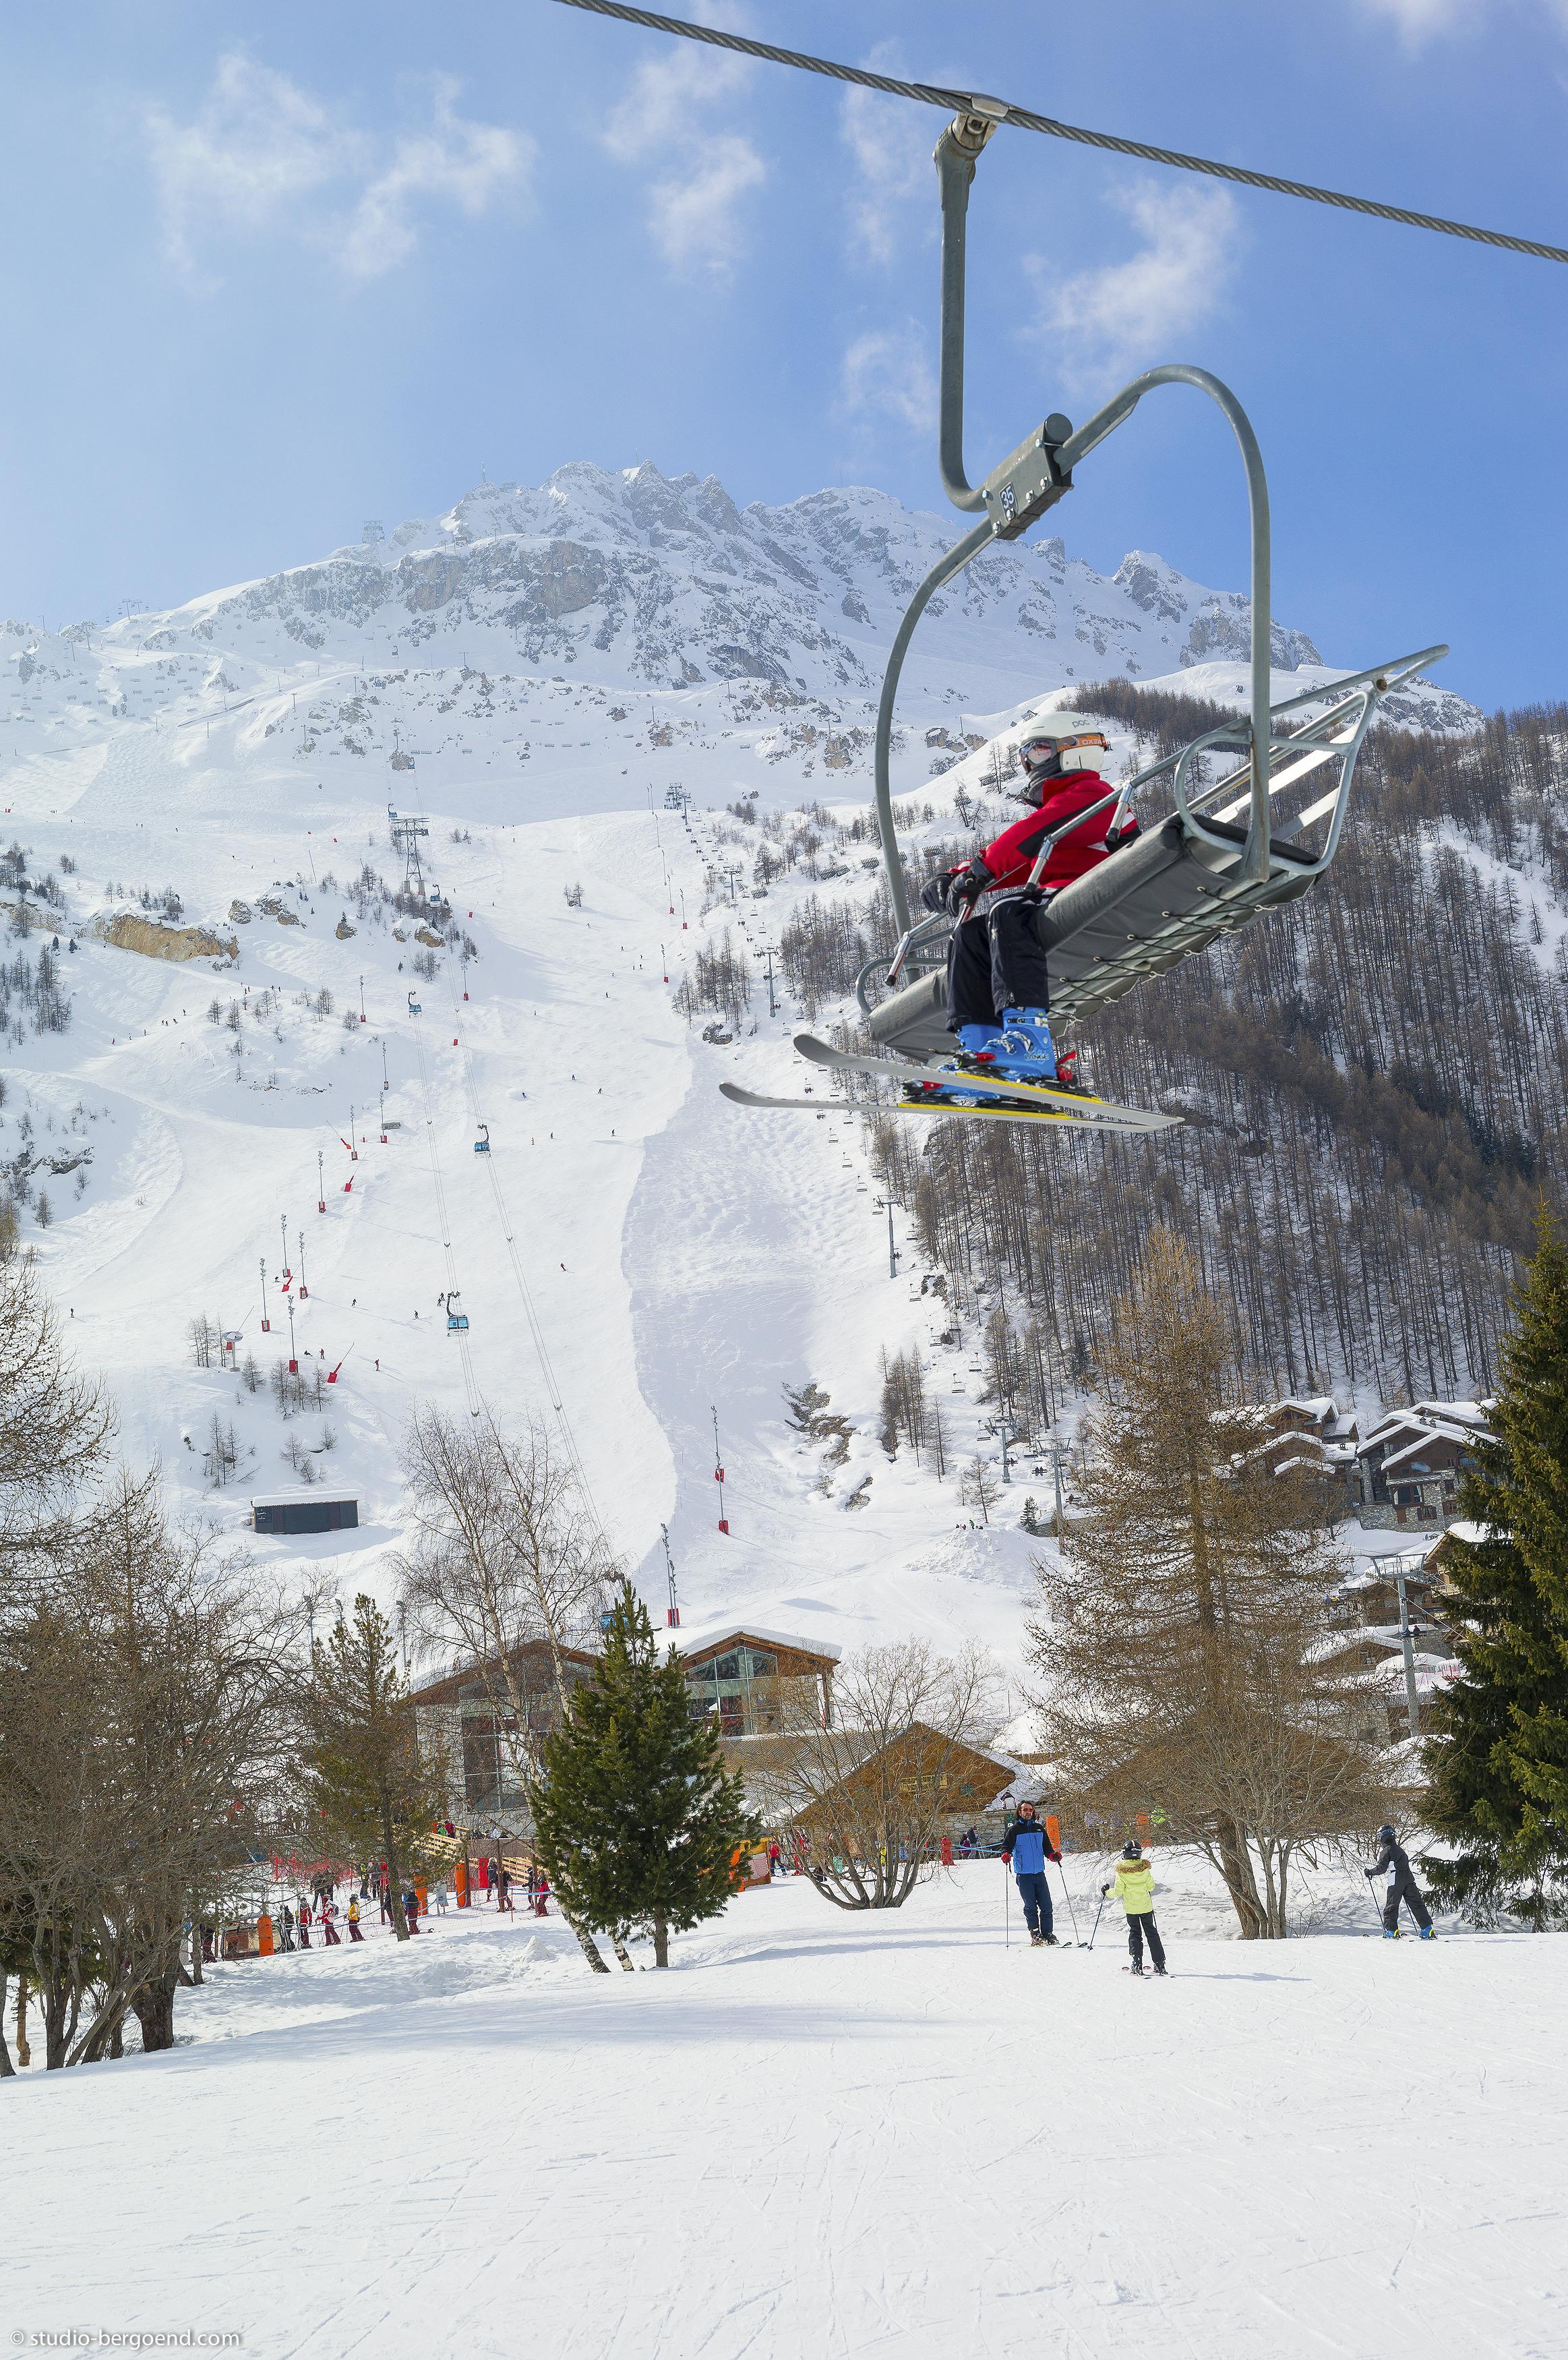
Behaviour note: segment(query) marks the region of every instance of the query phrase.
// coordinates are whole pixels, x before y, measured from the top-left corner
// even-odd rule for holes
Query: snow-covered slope
[[[528,1290],[604,1520],[658,1601],[667,1522],[685,1602],[837,1638],[922,1627],[1015,1650],[1030,1544],[1017,1527],[1025,1491],[1051,1481],[1034,1460],[990,1527],[971,1531],[955,1470],[991,1441],[964,1334],[929,1291],[898,1216],[898,1275],[855,1123],[745,1118],[716,1095],[730,1072],[767,1087],[792,1074],[793,1004],[768,1014],[761,949],[808,894],[865,895],[875,849],[824,837],[753,901],[755,832],[665,809],[673,784],[712,808],[753,794],[765,810],[819,795],[846,821],[865,806],[876,683],[897,613],[952,528],[863,490],[737,511],[717,483],[572,466],[537,490],[485,486],[441,519],[168,612],[52,636],[5,626],[12,672],[0,797],[32,880],[27,957],[57,934],[71,1029],[37,1033],[16,1000],[0,1157],[84,1361],[103,1367],[122,1403],[125,1448],[236,1524],[250,1493],[299,1483],[298,1459],[362,1496],[359,1532],[310,1545],[353,1586],[376,1587],[378,1555],[398,1534],[397,1437],[416,1399],[466,1405],[465,1371],[502,1415],[549,1400],[522,1296]],[[1141,555],[1105,580],[1050,541],[995,552],[960,595],[934,605],[903,703],[898,782],[940,834],[958,787],[986,792],[993,734],[1006,740],[1053,690],[1120,671],[1228,697],[1247,611]],[[297,1357],[341,1372],[318,1410],[283,1418],[269,1391],[192,1363],[191,1321],[240,1331],[265,1375],[289,1341],[279,1268],[299,1269],[310,1291],[296,1306]],[[876,1441],[881,1354],[918,1347],[952,1415],[947,1481]],[[754,959],[753,1033],[713,1046],[671,1005],[698,947],[728,933]],[[387,805],[427,814],[426,866],[450,901],[432,979],[414,971],[426,948],[363,868],[398,886]],[[813,1378],[855,1426],[846,1465],[829,1470],[783,1426],[780,1387]],[[228,948],[176,965],[102,940],[105,926],[175,921]],[[1279,694],[1332,678],[1301,634],[1276,632]],[[716,1409],[731,1534],[720,1535],[712,1471]],[[448,1336],[436,1298],[458,1288],[467,1344]],[[216,1490],[212,1467],[233,1426],[235,1462]]]
[[[1560,2353],[1564,2344],[1561,1960],[1553,1941],[1499,1933],[1382,1944],[1357,1872],[1312,1871],[1317,1930],[1287,1945],[1239,1944],[1192,1865],[1162,1850],[1155,1861],[1171,1978],[1134,1985],[1108,1912],[1094,1950],[1037,1951],[1005,1942],[1001,1865],[980,1862],[920,1888],[902,1911],[845,1919],[800,1879],[740,1896],[718,1922],[676,1939],[671,1972],[590,1977],[559,1919],[447,1918],[399,1949],[371,1921],[365,1944],[209,1969],[203,1990],[179,1994],[177,2051],[8,2083],[14,2146],[27,2156],[8,2200],[16,2332],[238,2333],[249,2355],[488,2355],[782,2360],[806,2355],[1196,2355],[1203,2360],[1475,2360]],[[1081,1854],[1068,1863],[1079,1926],[1087,1938],[1104,1864]]]

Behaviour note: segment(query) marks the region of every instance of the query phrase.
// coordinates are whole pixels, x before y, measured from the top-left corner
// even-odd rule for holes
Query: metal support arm
[[[1268,779],[1271,671],[1271,542],[1268,489],[1262,458],[1251,423],[1236,395],[1211,372],[1185,364],[1168,364],[1136,377],[1052,453],[1058,469],[1065,475],[1129,416],[1145,393],[1162,384],[1188,384],[1203,391],[1216,403],[1232,427],[1246,468],[1250,512],[1250,594],[1251,606],[1249,703],[1252,785],[1247,852],[1238,882],[1258,883],[1268,874],[1270,819]]]
[[[942,133],[932,154],[939,176],[942,217],[939,465],[944,491],[952,503],[963,510],[978,510],[985,505],[982,492],[969,486],[964,461],[966,221],[969,192],[979,154],[1007,111],[1005,103],[976,96]]]
[[[931,596],[993,539],[993,528],[988,517],[943,556],[926,576],[910,602],[890,649],[880,697],[875,743],[875,795],[884,862],[894,912],[900,935],[909,932],[910,918],[893,819],[889,769],[892,715],[903,662],[913,630]]]

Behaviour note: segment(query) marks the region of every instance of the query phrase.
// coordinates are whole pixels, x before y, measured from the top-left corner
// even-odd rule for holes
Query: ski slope
[[[250,2355],[550,2354],[552,2360],[795,2360],[796,2355],[1195,2355],[1206,2360],[1527,2359],[1568,2344],[1568,2093],[1560,2039],[1560,1945],[1545,1937],[1465,1934],[1428,1945],[1380,1941],[1355,1875],[1312,1874],[1314,1930],[1283,1946],[1225,1939],[1224,1904],[1190,1862],[1156,1857],[1171,1979],[1133,1983],[1108,1920],[1094,1950],[1034,1951],[1005,1943],[1001,1866],[977,1863],[920,1890],[900,1913],[843,1916],[794,1879],[737,1898],[716,1925],[675,1940],[670,1972],[590,1977],[559,1919],[448,1918],[401,1951],[373,1924],[365,1946],[218,1968],[180,2004],[177,2051],[8,2084],[12,2145],[28,2157],[10,2198],[6,2319],[14,2338],[63,2329],[238,2331]],[[1082,1856],[1068,1863],[1084,1936],[1103,1864]]]
[[[706,485],[565,469],[537,494],[488,486],[437,521],[178,609],[55,634],[0,628],[13,671],[0,776],[4,825],[57,890],[7,955],[59,938],[71,1030],[9,1037],[0,1167],[31,1172],[24,1234],[64,1313],[73,1347],[117,1395],[126,1459],[159,1461],[185,1507],[240,1534],[252,1495],[299,1485],[296,1459],[360,1503],[356,1531],[258,1549],[391,1600],[385,1558],[401,1536],[399,1441],[416,1403],[563,1415],[607,1534],[659,1610],[668,1525],[686,1618],[734,1612],[840,1644],[910,1633],[985,1643],[1016,1666],[1032,1547],[1018,1515],[1051,1476],[1026,1462],[989,1527],[973,1530],[957,1474],[978,1451],[994,1460],[972,1321],[953,1343],[901,1215],[895,1277],[860,1129],[790,1050],[800,1007],[768,1008],[762,952],[808,895],[859,907],[875,885],[873,847],[827,847],[753,899],[747,868],[758,836],[723,814],[743,793],[766,814],[819,797],[844,823],[867,807],[873,658],[940,529],[872,493],[739,514]],[[897,765],[911,847],[954,833],[957,795],[991,799],[1019,730],[1074,675],[1183,661],[1169,685],[1227,698],[1237,604],[1136,552],[1111,581],[1044,542],[934,617],[904,705]],[[397,886],[390,803],[428,815],[425,858],[477,956],[417,979],[415,923],[354,900],[362,863]],[[882,1356],[914,1348],[950,1423],[948,1480],[877,1443]],[[335,1374],[323,1410],[288,1419],[228,1371],[193,1366],[190,1324],[207,1317],[267,1371],[289,1349],[289,1301],[298,1359]],[[757,978],[739,1038],[711,1045],[673,1003],[699,947],[730,935]],[[182,915],[235,948],[179,966],[107,944],[93,931],[174,889]],[[848,1463],[831,1470],[785,1426],[781,1388],[811,1379],[852,1422]],[[787,1096],[812,1087],[824,1115],[745,1115],[718,1096],[722,1078]],[[1281,633],[1277,696],[1333,680],[1301,634]],[[237,1461],[221,1486],[206,1462],[216,1420]],[[1462,700],[1426,691],[1432,720],[1460,726]],[[456,1288],[468,1331],[450,1337],[439,1298]],[[715,1411],[730,1533],[717,1530]],[[680,783],[698,806],[692,828],[664,800]]]

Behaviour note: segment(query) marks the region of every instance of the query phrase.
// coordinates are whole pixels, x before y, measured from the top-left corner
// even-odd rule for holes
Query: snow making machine
[[[975,486],[964,464],[965,245],[968,195],[979,156],[1007,111],[1003,103],[975,96],[944,130],[935,148],[942,214],[939,463],[944,490],[954,506],[981,519],[919,585],[894,638],[883,682],[875,743],[876,805],[888,886],[900,935],[893,956],[871,961],[857,978],[856,996],[877,1057],[846,1059],[803,1037],[800,1045],[815,1064],[844,1064],[907,1085],[895,1111],[952,1111],[955,1039],[945,1022],[945,970],[951,916],[912,920],[893,824],[889,759],[898,684],[913,632],[931,598],[991,545],[1018,539],[1074,489],[1074,473],[1154,390],[1191,386],[1214,402],[1231,427],[1246,474],[1250,519],[1250,627],[1247,710],[1116,787],[1055,832],[1063,836],[1111,804],[1110,826],[1134,807],[1141,832],[1034,911],[1030,921],[1047,955],[1053,1032],[1308,891],[1335,858],[1360,748],[1384,700],[1449,651],[1437,644],[1271,705],[1270,530],[1267,479],[1255,432],[1237,397],[1210,371],[1181,363],[1153,367],[1135,377],[1081,427],[1053,413]],[[1085,1090],[1028,1091],[1029,1109],[1004,1105],[991,1089],[972,1109],[999,1119],[1055,1120],[1065,1128],[1159,1129],[1178,1119],[1107,1107]],[[941,1105],[925,1097],[920,1075],[941,1063],[947,1076]],[[1040,877],[1054,839],[1047,836],[1033,870]],[[763,1102],[729,1084],[725,1093],[746,1104]]]

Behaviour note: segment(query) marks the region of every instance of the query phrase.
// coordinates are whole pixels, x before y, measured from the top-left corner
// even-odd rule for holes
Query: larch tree
[[[1100,1820],[1131,1830],[1138,1812],[1161,1806],[1176,1836],[1203,1849],[1223,1878],[1246,1939],[1284,1936],[1291,1858],[1303,1842],[1341,1838],[1372,1823],[1386,1805],[1385,1750],[1367,1737],[1365,1699],[1333,1640],[1325,1593],[1339,1576],[1322,1487],[1303,1470],[1272,1473],[1254,1412],[1247,1409],[1226,1309],[1205,1290],[1191,1251],[1168,1232],[1155,1232],[1131,1290],[1111,1306],[1101,1360],[1102,1408],[1088,1426],[1078,1514],[1037,1565],[1039,1609],[1029,1631],[1045,1744],[1067,1784]]]
[[[1422,1863],[1437,1892],[1481,1916],[1501,1907],[1537,1929],[1568,1918],[1568,1253],[1560,1231],[1542,1209],[1536,1251],[1516,1292],[1514,1328],[1504,1345],[1502,1380],[1491,1422],[1497,1440],[1478,1448],[1479,1470],[1465,1477],[1459,1497],[1461,1514],[1480,1529],[1475,1540],[1452,1535],[1443,1546],[1455,1648],[1464,1674],[1433,1700],[1432,1734],[1424,1754],[1431,1785],[1424,1817],[1454,1852]]]
[[[678,1655],[660,1662],[647,1610],[628,1587],[612,1611],[595,1673],[570,1695],[564,1723],[545,1740],[543,1775],[534,1793],[539,1852],[562,1905],[587,1925],[652,1935],[657,1968],[669,1966],[669,1937],[721,1912],[735,1886],[734,1856],[758,1836],[739,1775],[726,1771],[716,1732],[709,1721],[693,1719],[686,1679]]]

